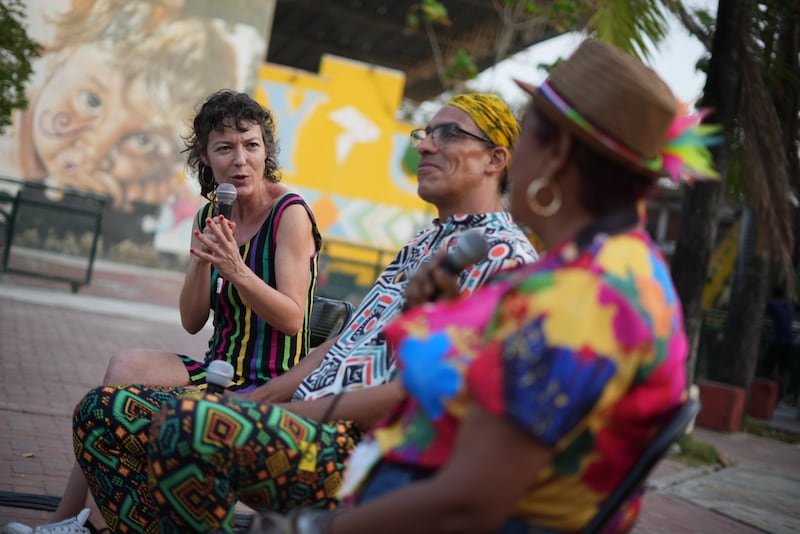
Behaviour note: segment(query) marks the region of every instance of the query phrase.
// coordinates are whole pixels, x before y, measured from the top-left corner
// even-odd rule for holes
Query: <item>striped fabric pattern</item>
[[[239,294],[235,286],[220,276],[219,272],[212,266],[211,285],[211,306],[214,313],[214,330],[204,362],[199,362],[184,357],[192,383],[204,387],[207,364],[214,360],[226,360],[234,366],[234,377],[230,390],[248,391],[285,372],[297,363],[310,349],[310,318],[317,275],[321,238],[314,216],[302,197],[291,192],[277,200],[272,210],[262,226],[252,239],[240,247],[241,256],[250,269],[270,286],[276,288],[275,258],[277,245],[276,236],[279,223],[284,212],[290,205],[299,204],[306,209],[312,221],[316,245],[316,253],[309,260],[308,268],[310,275],[303,326],[297,335],[289,336],[276,329],[255,314]],[[209,203],[197,213],[198,226],[202,230],[205,226],[205,221],[211,214],[212,207]],[[222,290],[216,292],[219,283]]]

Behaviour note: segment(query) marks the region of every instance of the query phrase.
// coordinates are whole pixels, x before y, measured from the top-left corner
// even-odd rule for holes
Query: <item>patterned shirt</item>
[[[397,347],[403,381],[411,396],[394,411],[364,444],[377,443],[385,461],[425,468],[438,468],[448,462],[468,400],[474,401],[490,412],[518,426],[555,452],[553,460],[532,482],[530,489],[516,504],[513,515],[539,527],[564,532],[581,530],[629,469],[668,415],[682,400],[686,383],[685,360],[687,349],[680,304],[661,254],[643,230],[635,229],[613,235],[597,234],[583,249],[571,241],[552,250],[536,264],[507,274],[467,299],[418,307],[387,327],[386,336],[390,346]],[[633,520],[637,509],[633,501],[617,517],[618,526]]]
[[[207,366],[212,360],[223,359],[234,365],[234,377],[229,389],[242,392],[250,390],[287,371],[308,353],[310,341],[309,318],[316,283],[319,253],[322,241],[314,216],[302,197],[293,193],[288,193],[276,201],[265,221],[253,237],[239,248],[242,257],[249,268],[269,286],[276,288],[275,257],[279,222],[286,208],[297,203],[305,208],[312,223],[312,230],[315,241],[315,252],[304,267],[309,273],[309,283],[307,291],[307,305],[303,326],[296,335],[287,335],[274,328],[255,313],[239,294],[235,286],[221,277],[215,267],[211,267],[211,308],[214,313],[214,329],[204,361],[200,362],[184,359],[193,384],[204,386]],[[198,211],[197,220],[200,230],[204,229],[206,218],[211,217],[212,204],[208,203]]]
[[[469,294],[500,270],[534,262],[537,258],[536,252],[525,235],[506,212],[489,213],[452,216],[443,221],[435,220],[406,244],[379,277],[363,299],[338,340],[331,348],[321,363],[301,384],[294,396],[297,400],[318,398],[334,393],[377,385],[390,381],[395,369],[395,360],[387,350],[382,331],[384,326],[402,311],[405,287],[410,276],[439,249],[452,247],[461,233],[480,228],[489,243],[489,253],[486,260],[464,269],[458,277],[462,293]]]

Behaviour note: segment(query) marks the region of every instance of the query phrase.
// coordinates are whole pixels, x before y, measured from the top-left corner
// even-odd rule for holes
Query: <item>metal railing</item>
[[[90,284],[94,264],[102,229],[103,212],[110,198],[96,193],[56,187],[37,182],[25,181],[0,176],[0,222],[5,224],[2,264],[2,272],[19,274],[69,283],[72,291],[76,293],[81,286]],[[60,273],[29,267],[11,265],[12,248],[23,233],[37,235],[35,248],[46,250],[47,235],[55,235],[56,241],[72,228],[82,229],[91,236],[85,266],[81,275],[73,276],[65,275],[66,269],[60,269]],[[26,247],[32,244],[23,243]]]

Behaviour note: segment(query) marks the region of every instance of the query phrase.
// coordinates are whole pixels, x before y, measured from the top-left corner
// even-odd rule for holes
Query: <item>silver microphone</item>
[[[231,220],[232,209],[234,201],[236,200],[237,192],[236,188],[233,184],[227,183],[221,183],[216,190],[216,198],[218,215],[223,215],[226,219]]]

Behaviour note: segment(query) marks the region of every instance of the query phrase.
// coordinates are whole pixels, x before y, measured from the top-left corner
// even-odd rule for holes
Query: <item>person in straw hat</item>
[[[410,395],[352,452],[341,495],[349,505],[333,513],[305,509],[274,521],[270,532],[432,532],[575,532],[585,527],[655,433],[684,398],[686,344],[680,303],[663,258],[639,222],[637,207],[662,175],[714,177],[705,137],[712,129],[699,125],[699,116],[684,117],[668,86],[640,61],[598,41],[587,40],[538,87],[518,82],[532,97],[511,162],[511,211],[516,221],[534,231],[548,250],[538,263],[508,272],[468,298],[459,298],[450,276],[433,262],[410,281],[406,296],[411,303],[429,300],[433,280],[450,299],[415,307],[388,326],[384,335],[398,355],[402,383]],[[629,530],[639,507],[636,499],[623,505],[610,530]]]

